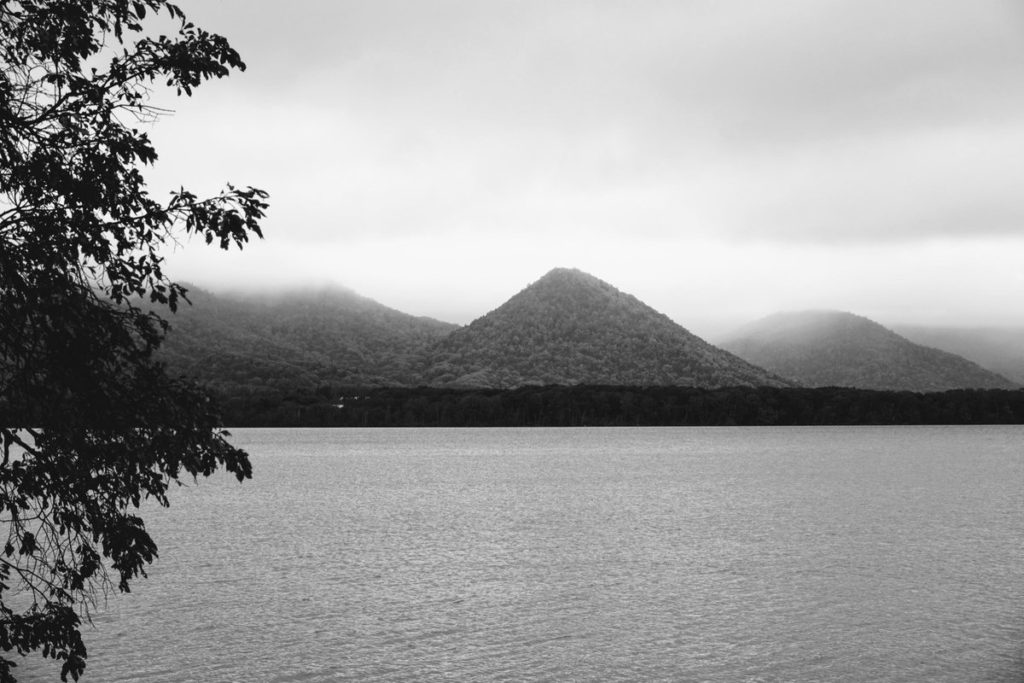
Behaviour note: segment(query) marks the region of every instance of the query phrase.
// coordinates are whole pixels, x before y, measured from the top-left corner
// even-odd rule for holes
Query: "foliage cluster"
[[[60,662],[62,679],[80,677],[87,658],[79,627],[96,600],[113,587],[125,592],[158,552],[136,510],[146,498],[167,506],[169,487],[182,478],[209,474],[222,465],[241,479],[251,475],[246,454],[227,443],[207,394],[186,381],[168,378],[154,356],[167,326],[156,310],[136,305],[140,299],[174,311],[187,292],[164,275],[161,247],[194,236],[226,249],[259,234],[267,194],[258,189],[229,187],[218,195],[202,199],[182,187],[163,202],[149,195],[142,170],[158,158],[144,128],[163,112],[150,105],[151,88],[163,85],[188,96],[201,83],[245,66],[225,39],[192,25],[178,7],[164,0],[0,0],[0,534],[0,682],[13,681],[17,659],[35,651]],[[156,16],[170,35],[147,35],[143,24]]]
[[[225,398],[226,419],[237,426],[314,427],[497,427],[568,426],[900,425],[919,424],[1024,424],[1024,390],[959,390],[931,393],[895,392],[839,388],[805,388],[737,387],[714,389],[656,386],[645,387],[580,385],[525,387],[509,390],[483,389],[321,387],[318,391],[283,393],[254,399]]]

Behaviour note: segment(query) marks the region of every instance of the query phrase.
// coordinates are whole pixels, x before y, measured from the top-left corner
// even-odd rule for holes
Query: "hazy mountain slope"
[[[841,386],[871,389],[937,391],[959,388],[1014,388],[1012,382],[959,356],[913,343],[890,330],[866,318],[843,312],[829,311],[809,311],[797,313],[780,313],[750,324],[722,343],[723,347],[745,359],[780,375],[810,387]]]
[[[224,391],[257,390],[265,388],[314,387],[323,384],[404,384],[411,375],[410,368],[423,350],[457,327],[455,325],[405,314],[338,287],[269,296],[218,296],[192,288],[189,293],[194,305],[181,307],[178,314],[169,317],[172,327],[161,353],[172,371],[195,376]]]
[[[506,388],[534,384],[582,384],[671,385],[710,387],[741,385],[784,385],[784,381],[703,341],[663,315],[599,279],[576,270],[555,269],[493,311],[451,334],[432,349],[423,366],[422,379],[428,384]]]
[[[959,355],[1007,378],[1024,385],[1024,328],[964,328],[901,325],[893,327],[894,331],[917,343]]]

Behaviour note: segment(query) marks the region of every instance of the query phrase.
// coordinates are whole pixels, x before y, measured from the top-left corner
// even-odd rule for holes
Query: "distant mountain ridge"
[[[172,373],[194,376],[227,393],[258,392],[270,386],[276,388],[314,388],[323,384],[373,385],[406,384],[412,367],[424,350],[458,326],[402,313],[342,287],[301,290],[270,295],[218,296],[190,286],[192,306],[182,305],[176,315],[168,316],[172,327],[160,352]]]
[[[785,386],[789,383],[708,343],[642,302],[593,276],[574,269],[556,268],[491,312],[445,337],[425,356],[420,375],[425,384],[472,387],[512,388],[525,385],[566,384],[670,385],[708,387],[737,386]]]
[[[805,311],[776,314],[747,325],[722,342],[722,347],[751,362],[809,387],[835,386],[887,390],[936,391],[966,388],[1017,388],[1015,383],[959,356],[914,343],[877,323],[861,316],[839,311]]]
[[[912,325],[895,325],[892,329],[913,342],[938,349],[961,356],[987,369],[1024,386],[1024,327],[977,327],[965,328]]]
[[[191,287],[192,306],[183,306],[170,318],[171,329],[160,353],[172,373],[194,376],[224,394],[260,395],[272,390],[309,390],[327,386],[453,386],[507,388],[536,384],[567,384],[671,385],[705,387],[742,386],[788,386],[786,381],[705,342],[659,312],[597,278],[577,270],[555,269],[490,313],[464,327],[402,313],[341,287],[259,296],[219,296]]]
[[[595,277],[571,268],[551,271],[489,313],[464,327],[403,313],[339,286],[266,295],[215,295],[194,287],[189,292],[195,306],[183,306],[170,319],[172,328],[160,353],[172,373],[196,377],[222,394],[256,396],[286,391],[348,386],[508,388],[537,384],[718,387],[735,386],[845,386],[858,388],[933,391],[960,388],[1017,388],[1017,384],[958,356],[916,344],[866,318],[834,311],[776,315],[748,326],[718,349],[632,296]]]

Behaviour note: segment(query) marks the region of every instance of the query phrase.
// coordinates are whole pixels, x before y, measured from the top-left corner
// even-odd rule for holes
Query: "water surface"
[[[85,681],[664,680],[762,680],[1021,681],[1024,654],[1024,427],[857,428],[670,428],[351,430],[235,430],[234,441],[251,452],[256,477],[243,485],[224,475],[175,492],[171,508],[147,513],[162,557],[130,596],[114,598],[86,636],[90,654]]]

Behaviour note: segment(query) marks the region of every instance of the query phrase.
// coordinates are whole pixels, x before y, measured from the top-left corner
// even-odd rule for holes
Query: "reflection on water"
[[[1024,453],[1024,428],[730,428],[467,430],[237,430],[234,440],[251,452],[257,478],[242,485],[225,476],[177,492],[171,509],[148,512],[162,557],[132,595],[115,599],[86,634],[90,655],[85,681],[571,680],[1018,680],[1024,669]]]

